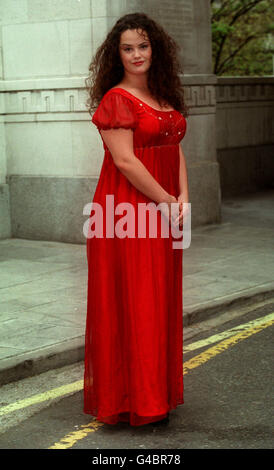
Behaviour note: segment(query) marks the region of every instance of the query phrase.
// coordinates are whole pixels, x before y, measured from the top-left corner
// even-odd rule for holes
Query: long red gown
[[[125,421],[134,427],[160,420],[172,409],[183,403],[183,321],[182,280],[183,249],[173,249],[172,242],[183,238],[174,238],[171,232],[168,237],[161,237],[161,216],[158,210],[156,237],[138,237],[138,219],[137,204],[141,202],[157,204],[134,187],[115,165],[111,154],[102,138],[104,158],[93,201],[100,204],[103,214],[103,233],[96,232],[96,236],[87,238],[87,254],[88,268],[84,387],[84,413],[93,415],[100,421],[110,424]],[[168,193],[179,197],[179,143],[186,133],[186,120],[179,111],[158,111],[125,90],[117,87],[106,91],[91,120],[99,129],[122,128],[133,128],[134,153],[142,162],[152,175]],[[124,231],[135,226],[134,234],[123,237],[115,235],[115,224],[125,216],[127,208],[114,215],[106,215],[106,195],[113,200],[115,210],[118,203],[130,203],[136,210],[129,223],[123,226]],[[113,237],[106,236],[106,223],[114,220]],[[95,210],[91,210],[90,217],[95,214]],[[147,216],[147,227],[151,224]]]

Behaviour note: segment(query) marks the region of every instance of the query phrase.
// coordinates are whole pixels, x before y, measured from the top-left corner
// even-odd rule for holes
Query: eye
[[[126,52],[132,49],[128,47],[123,49],[125,50],[123,51],[127,51]],[[141,48],[146,48],[149,46],[147,45],[142,45]]]

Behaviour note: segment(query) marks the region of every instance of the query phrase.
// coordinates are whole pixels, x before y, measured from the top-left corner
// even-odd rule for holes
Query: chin
[[[148,65],[140,67],[138,67],[132,66],[134,67],[129,70],[133,71],[132,70],[138,73],[138,72],[143,73],[149,70],[150,66]]]

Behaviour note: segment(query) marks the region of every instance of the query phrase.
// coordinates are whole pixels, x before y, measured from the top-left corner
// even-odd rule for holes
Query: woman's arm
[[[189,205],[183,207],[183,203],[189,203],[188,182],[187,170],[186,163],[185,155],[184,154],[181,145],[179,144],[180,165],[179,174],[179,183],[180,193],[178,197],[179,207],[179,215],[177,219],[175,219],[175,224],[177,224],[182,225],[184,216],[187,216],[190,210]]]
[[[185,156],[182,149],[181,145],[179,144],[180,164],[179,177],[180,197],[183,201],[184,202],[188,203],[189,201],[188,186],[188,180],[186,162]]]
[[[100,130],[101,135],[113,158],[115,164],[121,172],[135,187],[137,189],[154,201],[158,203],[164,202],[168,203],[169,208],[171,203],[178,202],[175,196],[170,195],[155,179],[139,159],[134,155],[133,140],[133,131],[130,129],[119,128],[117,129]]]

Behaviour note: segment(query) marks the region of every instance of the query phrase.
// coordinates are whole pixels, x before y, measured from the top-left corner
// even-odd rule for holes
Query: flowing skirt
[[[134,427],[163,419],[170,410],[183,403],[183,323],[182,282],[183,250],[174,248],[173,242],[183,238],[174,238],[170,231],[168,236],[161,236],[163,223],[160,211],[156,211],[154,222],[146,215],[146,232],[144,238],[138,237],[138,227],[145,226],[137,208],[140,202],[147,204],[153,202],[133,186],[114,164],[110,153],[106,151],[99,179],[93,201],[101,205],[104,218],[108,225],[108,237],[105,222],[103,234],[96,225],[96,237],[87,238],[87,253],[88,269],[84,388],[84,412],[93,415],[100,421],[110,424],[125,421]],[[179,152],[178,145],[135,148],[135,154],[167,192],[177,197],[179,193]],[[148,236],[150,226],[154,228],[156,219],[157,225],[154,237]],[[118,225],[126,214],[128,217],[126,225]],[[121,204],[118,214],[110,210],[113,201],[115,210]],[[123,230],[132,235],[122,238]],[[99,216],[95,222],[102,221]]]

